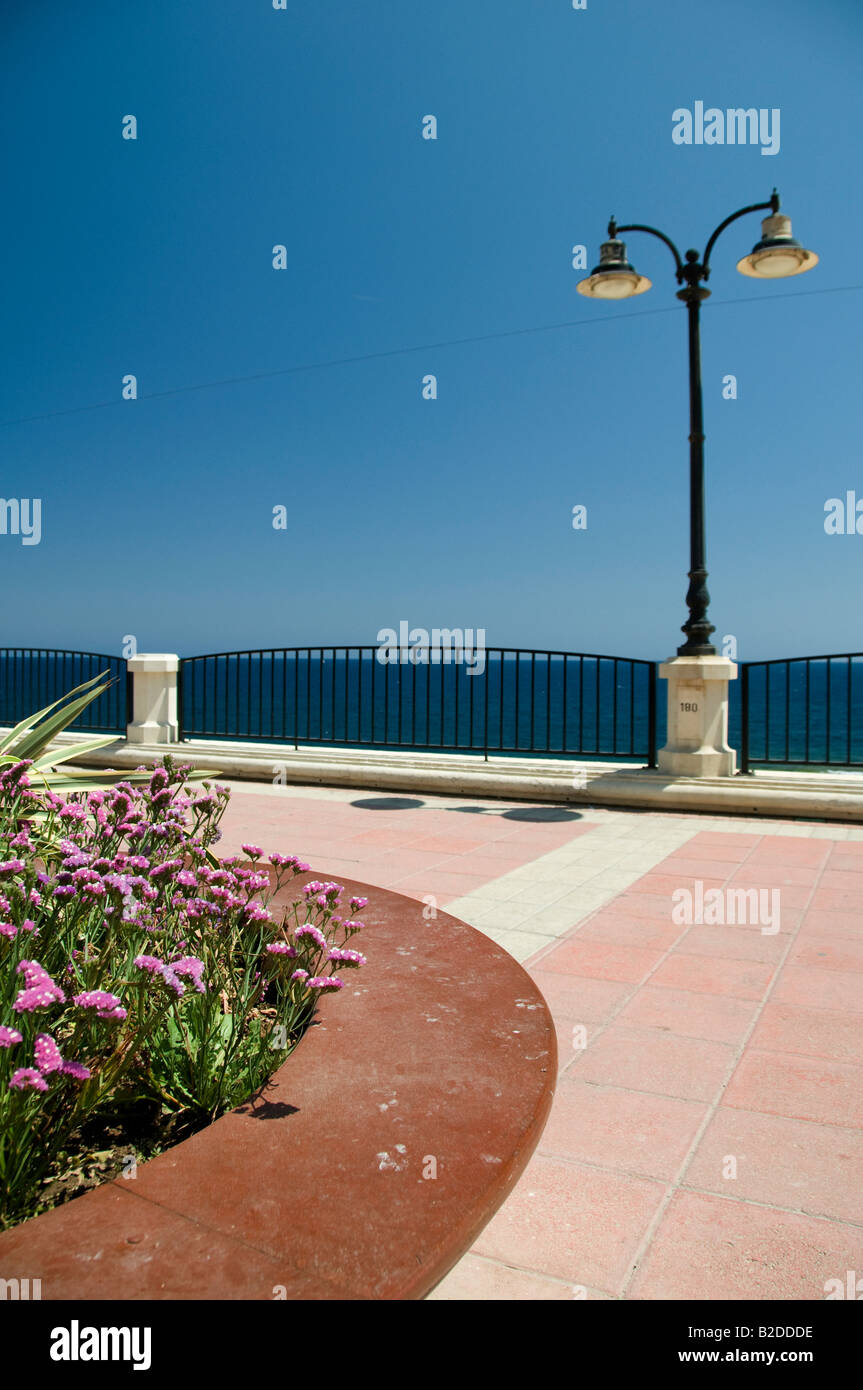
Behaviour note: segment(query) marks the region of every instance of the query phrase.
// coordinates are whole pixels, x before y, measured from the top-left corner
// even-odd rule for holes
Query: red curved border
[[[347,882],[347,892],[369,897],[365,929],[354,942],[369,958],[365,968],[344,972],[344,991],[322,999],[317,1020],[260,1095],[139,1169],[134,1181],[120,1178],[0,1235],[0,1277],[41,1279],[43,1300],[240,1299],[407,1300],[423,1298],[465,1252],[516,1183],[539,1139],[550,1110],[557,1070],[556,1034],[544,999],[520,965],[489,938],[442,912],[426,922],[421,902],[379,889]],[[280,897],[294,898],[297,882]]]

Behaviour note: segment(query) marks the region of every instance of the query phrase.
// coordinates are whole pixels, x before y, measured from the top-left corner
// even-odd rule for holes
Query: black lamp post
[[[689,586],[686,597],[690,617],[682,627],[687,639],[677,650],[680,656],[716,656],[716,651],[709,639],[715,628],[707,618],[709,599],[707,584],[704,501],[703,419],[700,351],[700,303],[711,294],[701,283],[709,279],[709,256],[718,237],[729,224],[748,213],[769,209],[771,215],[762,221],[762,240],[736,266],[742,274],[763,278],[780,278],[808,271],[819,261],[817,255],[804,249],[791,235],[791,220],[779,213],[780,200],[775,188],[769,201],[744,207],[723,220],[710,236],[702,260],[696,250],[687,250],[684,262],[671,239],[653,227],[640,224],[617,225],[613,217],[608,226],[609,240],[600,247],[600,264],[577,286],[579,293],[593,298],[616,300],[643,293],[651,287],[651,281],[637,273],[626,257],[626,246],[618,237],[618,232],[641,231],[652,235],[665,242],[674,256],[677,282],[685,287],[676,294],[687,306],[688,318],[690,429],[690,553]]]

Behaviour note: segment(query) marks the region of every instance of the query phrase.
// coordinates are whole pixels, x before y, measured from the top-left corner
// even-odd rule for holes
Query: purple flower
[[[349,966],[359,966],[367,963],[366,957],[359,952],[349,948],[334,948],[329,951],[328,955],[328,959],[337,961]]]
[[[18,965],[16,973],[24,973],[26,988],[20,992],[13,1004],[13,1010],[17,1012],[31,1012],[38,1008],[46,1007],[55,1002],[65,1002],[65,995],[38,962],[23,960]]]
[[[48,1086],[39,1072],[33,1068],[20,1068],[14,1072],[9,1082],[9,1088],[21,1090],[32,1089],[43,1092],[47,1092]]]
[[[22,1041],[22,1035],[16,1030],[4,1025],[0,1025],[0,1047],[8,1048]]]
[[[352,897],[350,901],[350,908],[351,912],[359,911],[366,907],[368,903],[368,899],[364,897]]]
[[[7,937],[10,940],[14,940],[17,934],[18,929],[16,925],[12,923],[0,922],[0,935]]]
[[[333,990],[338,990],[343,988],[343,982],[336,976],[325,977],[317,976],[309,979],[307,983],[309,989],[316,989],[322,992]]]
[[[284,955],[290,958],[296,958],[297,954],[296,948],[289,945],[283,942],[269,943],[264,950],[271,954]]]
[[[74,1061],[67,1060],[62,1063],[61,1071],[66,1074],[70,1075],[74,1078],[80,1080],[86,1080],[91,1076],[91,1072],[86,1066]]]
[[[321,948],[325,948],[327,944],[326,938],[322,932],[317,927],[310,923],[298,927],[294,935],[297,939],[304,936],[310,936]]]
[[[7,875],[16,874],[24,872],[26,867],[23,861],[19,859],[13,859],[8,861],[0,862],[0,875]]]
[[[290,978],[297,981],[302,982],[308,981],[309,977],[309,973],[303,969],[297,969],[292,974]]]
[[[80,1007],[96,1010],[98,1017],[102,1019],[123,1019],[127,1017],[127,1011],[121,1007],[121,1002],[119,997],[109,992],[100,990],[84,991],[73,997],[73,1003]]]
[[[264,851],[259,847],[252,844],[244,844],[240,845],[244,852],[254,859],[260,858]]]
[[[164,964],[159,958],[151,955],[139,955],[134,960],[134,965],[140,969],[146,970],[154,973],[162,971]]]
[[[191,979],[197,991],[201,993],[205,993],[205,985],[203,979],[204,962],[195,956],[186,956],[174,961],[167,967],[174,975]]]
[[[271,921],[271,913],[259,903],[252,903],[247,906],[245,910],[246,916],[249,921]]]
[[[177,869],[182,868],[183,861],[179,858],[165,861],[151,870],[150,876],[151,880],[171,874]]]
[[[34,1043],[34,1055],[38,1071],[44,1075],[63,1069],[63,1060],[60,1050],[55,1041],[51,1036],[45,1033],[41,1033],[36,1036]]]

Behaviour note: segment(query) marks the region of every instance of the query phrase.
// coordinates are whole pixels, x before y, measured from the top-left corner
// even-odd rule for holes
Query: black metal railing
[[[0,648],[0,725],[13,726],[27,716],[62,698],[75,687],[107,670],[113,683],[73,721],[69,728],[85,731],[124,733],[131,718],[131,677],[127,673],[127,663],[124,658],[102,654],[48,649]]]
[[[753,764],[780,764],[810,767],[863,767],[863,652],[743,663],[741,667],[741,772],[748,773]]]
[[[399,648],[388,653],[375,646],[329,646],[216,653],[182,659],[179,680],[180,737],[304,744],[324,744],[495,753],[576,754],[640,760],[654,767],[656,748],[656,663],[592,654],[495,648],[474,652],[451,647]]]

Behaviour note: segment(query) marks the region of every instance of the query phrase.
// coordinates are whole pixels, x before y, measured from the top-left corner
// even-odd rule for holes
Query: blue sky
[[[117,651],[128,633],[142,650],[197,652],[315,643],[374,643],[380,627],[485,627],[488,644],[590,651],[665,659],[683,639],[688,541],[686,322],[667,250],[650,237],[629,236],[630,258],[655,284],[649,295],[614,305],[579,297],[569,248],[585,243],[592,266],[609,217],[658,225],[684,249],[703,244],[720,219],[778,188],[796,235],[822,258],[812,273],[775,283],[741,278],[734,265],[759,237],[759,213],[731,227],[717,243],[702,324],[711,613],[718,635],[735,634],[742,659],[860,649],[862,537],[824,534],[824,501],[863,488],[860,439],[859,92],[863,10],[854,0],[592,1],[580,12],[567,0],[331,0],[273,10],[272,0],[149,0],[146,6],[51,1],[2,9],[0,109],[5,130],[4,370],[0,376],[1,495],[42,499],[42,542],[0,535],[5,644]],[[781,109],[781,147],[674,145],[672,111],[695,104]],[[573,505],[588,506],[587,531],[571,529]],[[137,376],[139,399],[120,399],[125,374]],[[724,374],[737,376],[738,400],[722,400]],[[438,399],[421,398],[425,374],[438,377]],[[273,529],[273,506],[288,507],[288,530]],[[438,118],[437,141],[420,136],[426,114]],[[273,245],[287,246],[287,269],[272,269]],[[126,114],[137,116],[138,140],[121,138]]]

